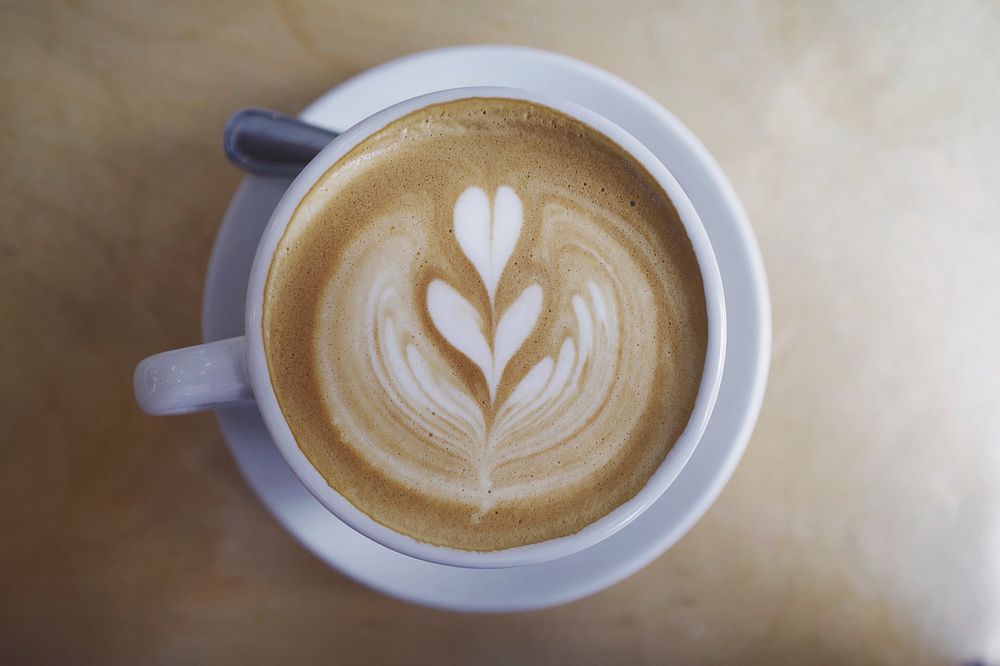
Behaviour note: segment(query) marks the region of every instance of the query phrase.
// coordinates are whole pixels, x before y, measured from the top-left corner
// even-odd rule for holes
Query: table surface
[[[1000,663],[1000,145],[1000,5],[993,3],[661,3],[553,2],[322,1],[80,2],[7,2],[0,12],[0,416],[6,428],[0,477],[0,658],[1,663],[644,663]],[[594,62],[638,85],[677,114],[716,155],[746,205],[768,268],[774,308],[774,359],[764,410],[744,460],[715,506],[681,542],[642,572],[601,594],[560,608],[511,616],[464,616],[414,607],[373,593],[325,567],[287,535],[255,499],[235,467],[210,415],[153,419],[138,412],[130,390],[131,368],[145,354],[198,342],[200,296],[213,237],[240,175],[220,155],[220,131],[230,112],[251,104],[294,112],[336,82],[393,57],[446,44],[523,43]]]

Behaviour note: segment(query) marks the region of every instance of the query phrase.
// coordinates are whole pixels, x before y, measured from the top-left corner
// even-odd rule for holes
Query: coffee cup
[[[482,87],[446,90],[404,101],[369,117],[338,136],[296,178],[275,209],[260,241],[248,282],[245,336],[166,352],[144,359],[135,370],[134,384],[138,404],[150,414],[177,414],[256,402],[271,435],[290,468],[314,496],[339,519],[366,536],[393,550],[424,560],[454,566],[488,568],[528,565],[569,555],[611,536],[647,509],[675,479],[699,442],[713,408],[721,377],[725,345],[725,310],[721,279],[712,248],[694,208],[670,173],[648,150],[618,126],[584,107],[547,95],[510,88]],[[467,100],[498,100],[502,114],[524,102],[566,118],[565,128],[584,127],[605,138],[640,168],[665,194],[687,238],[700,280],[698,294],[703,294],[704,336],[699,376],[680,432],[636,492],[602,515],[579,526],[569,521],[571,532],[527,543],[490,548],[479,541],[469,548],[453,543],[445,545],[393,528],[369,514],[333,486],[297,440],[275,388],[275,369],[269,361],[265,329],[269,279],[279,249],[287,250],[286,230],[307,199],[314,198],[334,167],[394,124],[430,109],[447,108]],[[493,249],[480,256],[473,237],[477,212],[496,218],[522,213],[523,204],[514,190],[468,188],[456,199],[454,215],[458,242],[449,251],[461,260],[468,275],[479,276],[483,284],[465,292],[483,294],[482,312],[503,300],[502,265],[497,268]],[[427,318],[450,344],[454,367],[467,368],[482,390],[470,394],[468,404],[482,403],[487,412],[499,396],[518,397],[517,386],[502,387],[503,364],[498,364],[497,352],[480,362],[472,345],[459,339],[463,331],[448,333],[450,313],[469,310],[469,299],[457,298],[461,281],[436,278],[422,284],[419,293],[427,298]],[[611,286],[602,298],[600,288],[572,301],[579,321],[603,310],[607,296],[629,288]],[[508,299],[509,311],[538,311],[546,297],[532,284]],[[539,362],[523,372],[522,385],[533,371],[549,370],[549,381],[559,362]],[[643,300],[614,312],[641,317]],[[518,350],[512,350],[503,363],[516,363]],[[617,322],[622,331],[631,331],[631,320]],[[577,336],[575,350],[582,359],[583,342]],[[573,402],[563,402],[559,409],[573,410]],[[544,316],[535,313],[530,328]],[[627,387],[629,375],[623,372],[623,385]],[[513,335],[522,341],[529,333]],[[465,312],[466,321],[477,319]]]

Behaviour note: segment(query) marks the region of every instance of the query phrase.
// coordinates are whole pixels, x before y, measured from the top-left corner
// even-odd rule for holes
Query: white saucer
[[[650,148],[679,181],[698,211],[715,249],[724,283],[728,323],[728,347],[723,380],[715,410],[702,441],[681,474],[657,502],[629,526],[598,545],[562,559],[513,569],[469,570],[433,564],[406,557],[370,541],[339,521],[316,501],[286,466],[254,407],[231,410],[218,414],[221,429],[240,468],[261,500],[293,535],[325,562],[351,578],[387,594],[413,603],[454,610],[478,612],[522,611],[560,604],[598,592],[636,572],[670,547],[703,515],[730,477],[745,448],[760,409],[770,356],[771,328],[768,292],[762,261],[747,218],[731,186],[709,153],[679,121],[641,91],[604,71],[568,57],[525,48],[488,46],[448,48],[420,53],[375,67],[335,87],[307,108],[301,117],[338,131],[391,104],[429,91],[472,85],[501,85],[548,92],[583,104],[613,120]],[[203,337],[208,341],[243,334],[244,302],[251,261],[261,232],[289,180],[247,176],[239,187],[225,216],[211,257],[203,306]]]

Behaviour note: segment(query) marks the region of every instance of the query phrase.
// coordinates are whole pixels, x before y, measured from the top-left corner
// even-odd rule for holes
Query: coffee
[[[637,161],[601,133],[551,108],[516,99],[478,98],[437,104],[403,117],[360,143],[326,172],[300,203],[279,243],[266,283],[262,325],[267,359],[277,400],[300,449],[334,489],[379,523],[423,542],[483,552],[524,545],[574,533],[618,507],[641,490],[687,424],[699,389],[707,344],[706,304],[699,267],[679,216],[658,182]]]

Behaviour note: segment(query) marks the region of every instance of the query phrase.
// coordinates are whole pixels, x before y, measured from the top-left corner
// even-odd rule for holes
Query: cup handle
[[[190,347],[163,352],[146,358],[136,366],[133,378],[134,394],[139,405],[146,413],[154,415],[183,414],[210,409],[228,404],[253,401],[247,367],[246,336],[241,336]]]

